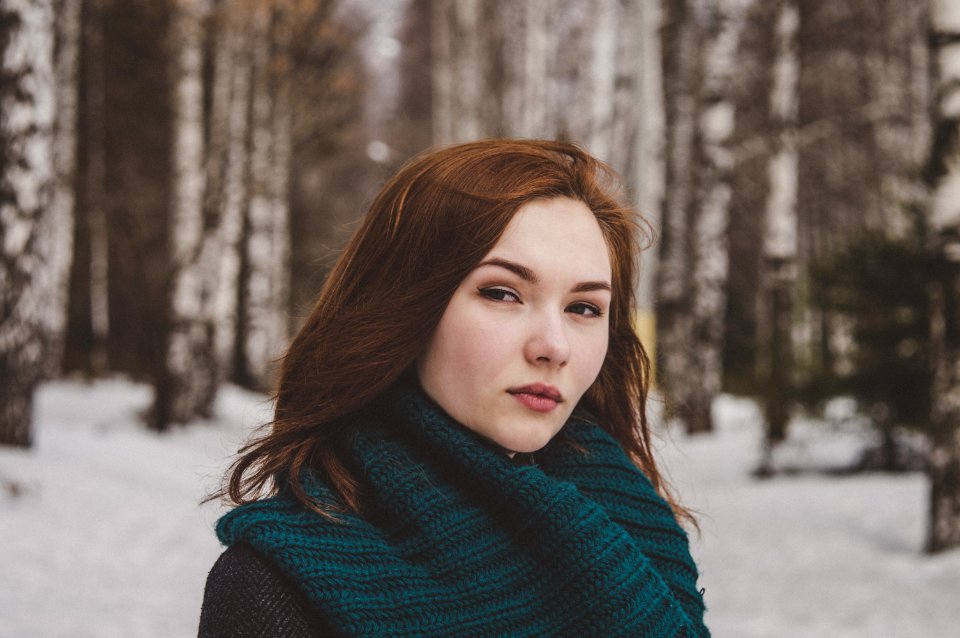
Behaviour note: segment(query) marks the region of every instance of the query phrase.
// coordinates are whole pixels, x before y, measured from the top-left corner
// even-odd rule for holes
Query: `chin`
[[[512,453],[517,453],[530,454],[538,451],[547,445],[553,437],[555,433],[546,433],[539,436],[531,436],[520,439],[510,439],[498,442],[500,446]]]

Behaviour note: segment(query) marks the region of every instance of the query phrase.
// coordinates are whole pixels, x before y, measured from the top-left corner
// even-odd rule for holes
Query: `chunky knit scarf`
[[[536,464],[520,464],[450,418],[415,387],[404,385],[391,391],[356,420],[350,453],[364,485],[364,515],[341,514],[341,522],[330,522],[283,496],[238,507],[220,519],[216,532],[225,545],[243,541],[271,559],[301,587],[324,622],[350,636],[709,636],[703,621],[704,608],[686,538],[667,505],[610,435],[595,425],[574,417],[552,443],[536,454]],[[313,479],[308,491],[321,501],[336,502],[330,487]]]

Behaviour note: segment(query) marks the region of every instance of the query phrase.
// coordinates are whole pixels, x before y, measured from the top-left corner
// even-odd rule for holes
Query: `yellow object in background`
[[[639,309],[634,312],[633,321],[634,328],[651,362],[651,385],[654,385],[656,380],[656,317],[654,311],[643,309]]]

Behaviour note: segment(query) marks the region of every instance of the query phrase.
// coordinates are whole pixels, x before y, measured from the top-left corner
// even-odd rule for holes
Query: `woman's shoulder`
[[[226,549],[217,560],[208,574],[201,611],[198,635],[202,638],[221,636],[276,636],[286,638],[333,635],[310,608],[305,596],[275,564],[244,543],[237,543]]]

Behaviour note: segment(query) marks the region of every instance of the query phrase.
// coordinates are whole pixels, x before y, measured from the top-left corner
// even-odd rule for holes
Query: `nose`
[[[527,339],[524,352],[526,358],[531,364],[540,366],[563,367],[567,364],[570,356],[570,343],[562,317],[552,313],[544,312],[534,323]]]

